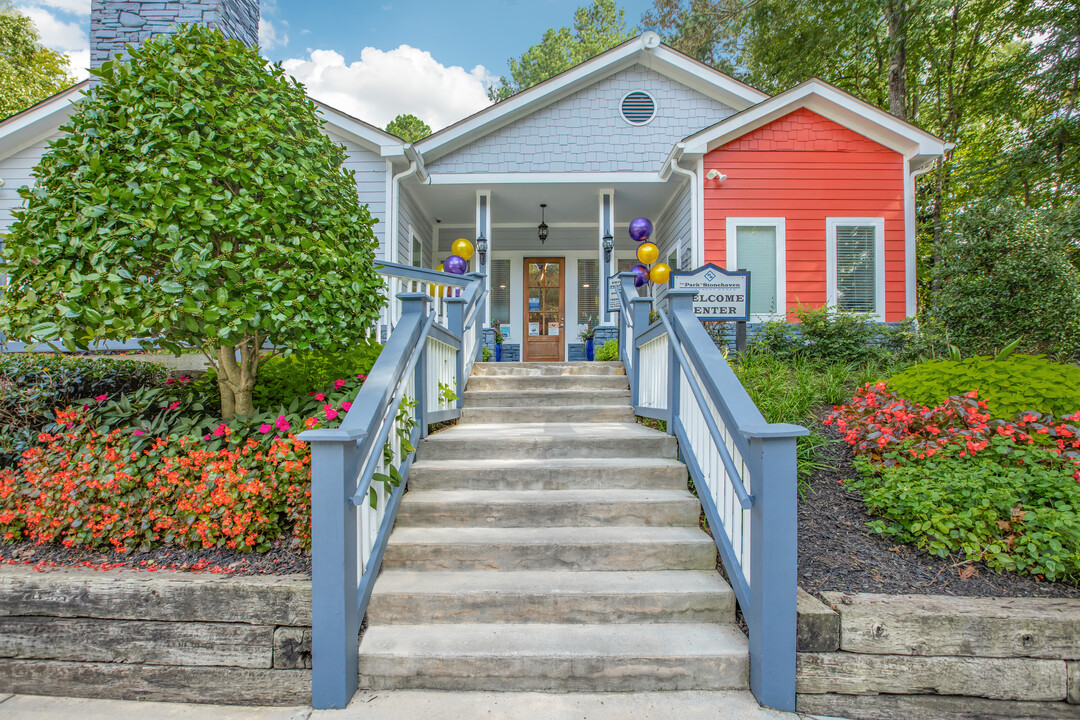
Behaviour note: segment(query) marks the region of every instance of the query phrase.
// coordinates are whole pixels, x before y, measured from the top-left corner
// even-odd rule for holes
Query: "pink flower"
[[[145,434],[144,431],[137,429],[133,431],[133,435],[136,436],[141,436]]]
[[[227,428],[226,424],[222,423],[213,431],[213,436],[221,436],[225,434]]]
[[[347,412],[351,409],[352,405],[352,403],[348,401],[346,401],[341,403],[341,408]]]
[[[284,415],[278,417],[274,424],[277,429],[282,432],[286,432],[290,429],[290,425]]]
[[[362,380],[366,379],[366,375],[361,373],[356,376],[358,379]],[[1080,415],[1080,413],[1077,414]]]
[[[172,378],[168,378],[165,382],[165,385],[170,385],[174,383],[176,381]]]
[[[346,382],[344,379],[338,379],[334,381],[334,387],[339,390],[343,387],[345,386]]]
[[[209,441],[211,437],[211,435],[210,434],[206,434],[204,437],[205,442],[206,441]]]
[[[315,395],[315,399],[321,402],[325,401],[325,396],[324,394],[320,392]]]
[[[108,396],[107,394],[103,394],[101,395],[95,396],[95,400],[101,402],[106,400]]]
[[[272,430],[272,426],[264,423],[260,425],[259,432],[263,434],[267,434]]]
[[[338,415],[338,413],[331,405],[326,404],[323,409],[327,420],[335,419]]]
[[[180,403],[177,401],[170,404],[168,409],[173,410],[177,409],[180,407]]]
[[[182,383],[190,380],[190,376],[183,376],[178,378],[178,382]]]

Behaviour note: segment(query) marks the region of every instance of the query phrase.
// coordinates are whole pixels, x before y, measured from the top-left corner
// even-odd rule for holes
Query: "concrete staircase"
[[[716,571],[714,542],[698,527],[699,503],[686,489],[686,468],[677,461],[674,438],[634,423],[627,382],[621,363],[587,363],[488,363],[476,365],[465,392],[462,421],[422,442],[371,599],[360,654],[360,687],[374,690],[401,689],[590,692],[697,690],[744,690],[749,686],[747,641],[734,624],[734,595]]]

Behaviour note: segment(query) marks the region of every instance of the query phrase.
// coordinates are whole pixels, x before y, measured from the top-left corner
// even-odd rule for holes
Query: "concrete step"
[[[548,490],[493,491],[481,490],[413,490],[405,495],[397,516],[396,527],[546,527],[569,526],[592,527],[619,526],[697,526],[700,514],[700,503],[686,490],[571,489],[558,491]]]
[[[673,437],[635,423],[536,423],[532,424],[471,424],[459,425],[431,435],[420,443],[417,456],[423,460],[458,460],[480,458],[540,459],[569,458],[676,458],[676,442]]]
[[[390,536],[383,562],[385,569],[430,570],[569,570],[592,571],[667,570],[709,570],[715,567],[716,549],[712,539],[697,527],[563,527],[541,528],[426,528],[396,527]]]
[[[687,470],[683,464],[673,459],[651,458],[600,458],[517,459],[508,455],[495,458],[454,460],[422,459],[413,464],[409,479],[410,495],[413,491],[463,489],[486,490],[556,490],[579,489],[685,489],[687,485]]]
[[[607,572],[522,571],[510,572],[470,571],[417,571],[389,570],[378,576],[367,611],[369,625],[435,623],[628,623],[731,623],[734,619],[735,598],[732,590],[716,571],[647,571]]]
[[[694,623],[680,624],[655,623],[598,625],[522,624],[393,625],[368,627],[360,645],[360,686],[369,689],[426,688],[431,689],[524,691],[641,691],[645,690],[746,689],[748,682],[748,643],[736,627]]]
[[[609,362],[499,362],[475,363],[472,373],[473,376],[570,376],[625,375],[625,370],[621,361]]]
[[[473,374],[469,379],[465,388],[469,391],[524,391],[563,390],[608,389],[625,390],[629,388],[626,375],[479,375]]]
[[[596,406],[630,406],[630,389],[614,390],[576,390],[572,389],[560,390],[543,389],[531,391],[478,391],[468,390],[463,394],[465,408],[498,407],[557,407],[591,405]]]
[[[632,423],[636,420],[633,410],[628,403],[623,405],[598,406],[594,405],[553,407],[530,407],[526,406],[504,407],[463,408],[460,423],[467,424],[538,423],[590,423]]]

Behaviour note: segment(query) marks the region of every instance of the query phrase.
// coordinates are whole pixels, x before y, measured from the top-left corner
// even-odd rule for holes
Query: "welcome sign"
[[[693,300],[694,313],[701,320],[739,321],[744,322],[749,321],[749,308],[750,272],[745,270],[729,271],[710,263],[692,271],[682,272],[673,272],[670,282],[671,289],[693,289],[696,293]]]

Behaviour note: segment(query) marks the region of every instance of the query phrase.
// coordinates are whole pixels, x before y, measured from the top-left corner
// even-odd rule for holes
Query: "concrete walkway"
[[[573,694],[461,692],[413,691],[359,692],[347,709],[315,711],[308,707],[267,708],[64,698],[21,695],[0,695],[0,716],[5,720],[181,720],[402,720],[413,718],[428,720],[668,720],[800,720],[817,717],[796,713],[787,713],[761,708],[748,691],[712,691]]]

